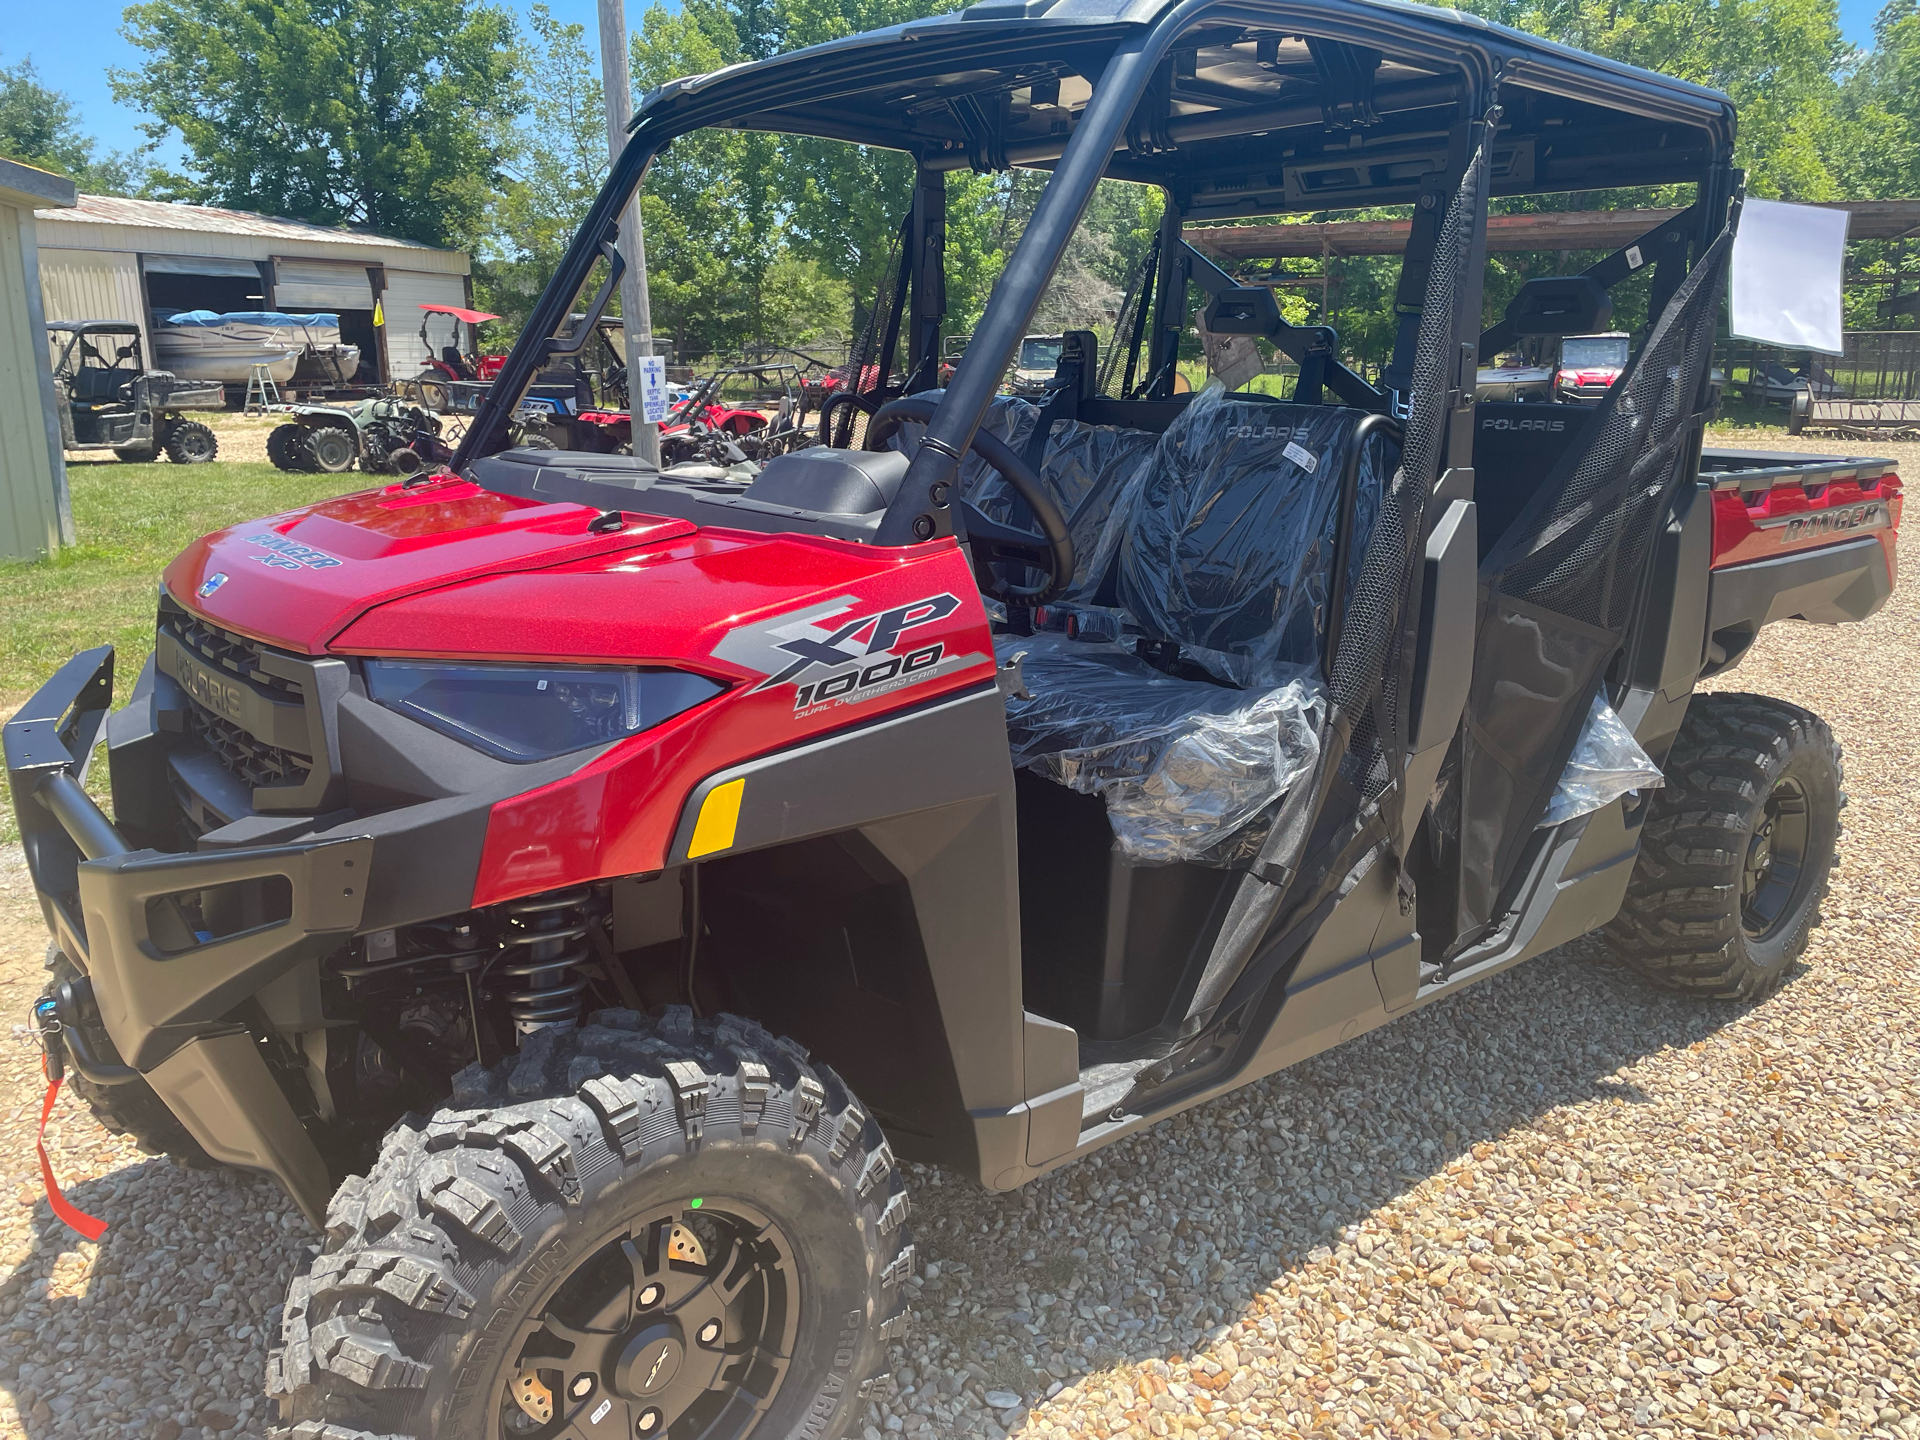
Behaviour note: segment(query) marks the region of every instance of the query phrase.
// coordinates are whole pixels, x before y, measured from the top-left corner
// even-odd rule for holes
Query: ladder
[[[247,415],[266,414],[283,403],[281,395],[268,365],[264,363],[255,363],[251,368],[243,411]]]

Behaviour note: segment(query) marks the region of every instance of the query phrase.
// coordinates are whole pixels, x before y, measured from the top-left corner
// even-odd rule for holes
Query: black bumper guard
[[[115,652],[106,645],[74,656],[3,727],[5,762],[28,867],[53,939],[87,978],[98,1019],[127,1065],[143,1076],[214,1159],[277,1177],[311,1220],[321,1220],[332,1185],[320,1153],[263,1059],[260,1045],[233,1013],[240,1004],[295,966],[338,949],[360,926],[374,844],[371,837],[336,838],[258,848],[175,854],[131,847],[83,788],[87,765],[111,704]],[[178,896],[276,878],[285,916],[219,937],[182,926]],[[106,1057],[87,1056],[82,1066],[115,1073]],[[187,944],[162,946],[156,929]]]

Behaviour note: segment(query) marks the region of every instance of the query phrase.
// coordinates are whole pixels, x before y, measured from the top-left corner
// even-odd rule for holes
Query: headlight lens
[[[370,697],[382,705],[497,758],[519,764],[540,760],[640,733],[720,693],[724,686],[703,676],[668,670],[368,660],[363,663]]]

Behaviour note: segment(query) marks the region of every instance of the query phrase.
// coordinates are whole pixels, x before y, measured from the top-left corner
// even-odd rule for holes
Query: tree
[[[508,123],[524,106],[516,72],[513,22],[506,11],[479,0],[145,0],[128,8],[125,34],[150,56],[137,71],[112,71],[116,99],[137,104],[157,118],[146,130],[156,140],[174,128],[187,144],[190,198],[332,225],[352,224],[428,243],[471,241],[483,224],[512,144]]]
[[[1852,56],[1840,33],[1836,0],[1470,0],[1463,8],[1568,45],[1725,91],[1740,109],[1735,160],[1747,169],[1749,189],[1757,195],[1794,200],[1825,200],[1839,196],[1838,169],[1851,139],[1838,118],[1839,78]]]
[[[67,95],[43,84],[30,56],[9,67],[0,67],[0,155],[67,176],[83,193],[130,195],[139,188],[139,163],[132,157],[101,149],[96,141],[82,130],[73,103]]]
[[[502,161],[503,189],[479,244],[475,267],[476,301],[500,314],[514,330],[522,324],[605,179],[609,166],[603,95],[597,59],[588,47],[582,24],[558,22],[545,4],[534,4],[528,18],[529,35],[521,38],[515,66],[524,79],[525,121],[512,132],[513,147]]]

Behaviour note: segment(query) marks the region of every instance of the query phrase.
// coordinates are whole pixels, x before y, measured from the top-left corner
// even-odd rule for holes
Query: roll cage
[[[666,84],[645,97],[622,152],[454,460],[457,468],[505,447],[514,406],[539,369],[564,350],[567,314],[600,260],[609,266],[589,311],[602,313],[618,282],[617,217],[656,155],[678,135],[715,125],[901,149],[918,163],[905,247],[912,292],[904,366],[916,389],[936,385],[944,305],[945,171],[1027,167],[1054,171],[874,540],[899,545],[955,532],[954,511],[941,501],[1100,177],[1159,185],[1167,196],[1150,324],[1140,325],[1140,399],[1168,400],[1185,314],[1183,280],[1199,280],[1219,306],[1228,279],[1177,239],[1184,221],[1408,203],[1416,216],[1394,301],[1400,331],[1379,388],[1344,371],[1327,330],[1288,327],[1265,313],[1242,316],[1351,406],[1405,415],[1422,293],[1445,204],[1484,137],[1491,140],[1489,191],[1496,196],[1667,183],[1695,184],[1697,203],[1654,238],[1674,243],[1609,256],[1608,267],[1625,275],[1645,256],[1656,262],[1655,311],[1722,227],[1733,192],[1733,105],[1721,94],[1454,12],[1395,0],[1341,0],[1311,5],[1218,0],[1115,4],[1095,0],[991,0],[965,9]],[[1460,346],[1478,336],[1484,204],[1455,319]],[[1458,435],[1450,458],[1469,463]]]

